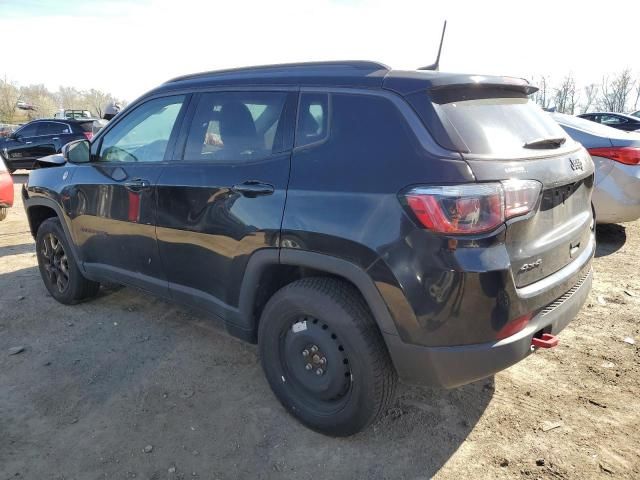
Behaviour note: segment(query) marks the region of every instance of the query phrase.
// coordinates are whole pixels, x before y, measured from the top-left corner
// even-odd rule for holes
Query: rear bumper
[[[385,334],[385,340],[398,374],[403,381],[410,384],[437,386],[452,388],[487,377],[516,363],[528,356],[532,352],[531,345],[533,336],[542,330],[546,333],[557,334],[574,318],[588,297],[591,287],[593,274],[589,263],[584,269],[577,283],[567,292],[536,315],[522,331],[500,341],[480,344],[445,347],[429,347],[404,343],[399,336]]]

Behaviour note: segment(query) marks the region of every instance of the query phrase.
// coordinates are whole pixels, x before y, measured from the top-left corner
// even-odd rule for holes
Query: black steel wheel
[[[263,310],[260,321],[258,338],[262,365],[272,390],[286,409],[304,424],[317,431],[334,436],[347,436],[359,432],[384,414],[393,400],[396,383],[396,375],[379,330],[359,292],[351,285],[336,279],[323,277],[312,277],[295,281],[274,294]]]
[[[279,360],[282,368],[292,387],[300,398],[311,408],[324,414],[330,414],[340,410],[348,399],[351,387],[351,374],[347,353],[336,334],[329,328],[328,324],[314,317],[305,316],[292,320],[289,328],[284,331],[280,338]]]

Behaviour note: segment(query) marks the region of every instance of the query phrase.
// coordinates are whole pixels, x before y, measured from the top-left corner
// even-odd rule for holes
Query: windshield
[[[439,112],[444,124],[454,130],[466,146],[468,152],[477,154],[522,155],[525,144],[548,139],[569,138],[565,131],[534,103],[525,98],[485,98],[459,101],[434,106]],[[554,149],[550,144],[549,149]]]

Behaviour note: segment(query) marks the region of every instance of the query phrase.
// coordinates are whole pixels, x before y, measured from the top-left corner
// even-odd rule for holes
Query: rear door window
[[[38,135],[41,136],[59,135],[63,134],[70,133],[68,125],[56,122],[41,122],[38,126]]]
[[[276,153],[289,149],[291,145],[286,145],[283,119],[287,96],[287,92],[213,92],[203,94],[200,98],[189,131],[183,159],[187,161],[231,162],[252,161],[266,158]]]
[[[524,148],[525,144],[536,140],[562,137],[568,139],[566,132],[543,111],[527,98],[479,98],[434,105],[447,131],[458,136],[469,153],[482,154],[505,155],[523,154],[525,152],[536,153]]]
[[[627,123],[627,119],[620,117],[612,115],[607,115],[605,114],[601,116],[601,123],[605,125],[617,125]]]

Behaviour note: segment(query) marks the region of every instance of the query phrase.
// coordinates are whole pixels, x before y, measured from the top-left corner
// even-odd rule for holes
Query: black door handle
[[[269,184],[256,181],[246,181],[246,182],[232,186],[231,189],[233,192],[238,193],[246,197],[253,198],[259,196],[266,195],[270,195],[274,193],[274,186]]]
[[[151,187],[151,183],[147,180],[143,179],[135,179],[124,183],[125,188],[131,192],[138,193]]]

